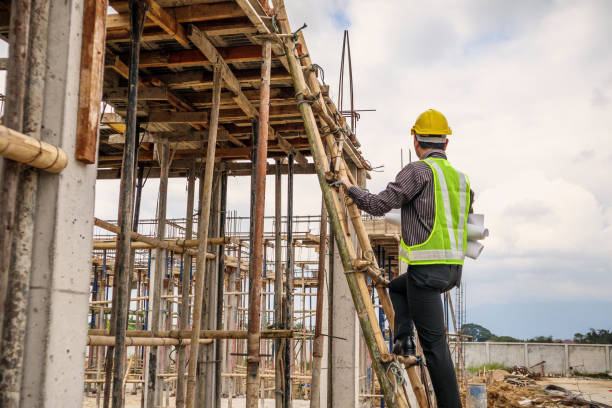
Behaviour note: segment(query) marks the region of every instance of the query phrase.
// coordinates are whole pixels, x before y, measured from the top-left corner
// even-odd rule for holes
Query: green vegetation
[[[495,362],[491,362],[493,363],[489,363],[478,366],[471,366],[467,367],[467,370],[472,374],[476,374],[481,371],[485,369],[488,371],[495,370],[503,370],[510,371],[510,368],[501,363]]]
[[[494,342],[520,342],[545,343],[554,343],[552,336],[539,336],[529,339],[520,339],[509,336],[498,336],[494,334],[486,328],[480,325],[472,323],[463,325],[463,333],[472,337],[472,341],[479,342],[483,342],[487,341]]]
[[[574,334],[574,340],[576,343],[591,344],[612,344],[612,331],[604,330],[596,330],[591,327],[590,331],[585,334],[579,333]]]

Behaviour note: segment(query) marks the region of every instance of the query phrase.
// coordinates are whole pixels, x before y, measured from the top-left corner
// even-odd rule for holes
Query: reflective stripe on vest
[[[444,159],[434,159],[428,158],[423,161],[429,165],[434,175],[435,209],[435,220],[430,235],[425,242],[417,245],[407,246],[402,238],[399,254],[402,261],[411,264],[462,264],[465,256],[467,235],[465,231],[467,222],[467,215],[469,208],[469,181],[466,175],[456,170]],[[453,205],[457,209],[456,218],[453,217]],[[443,172],[442,166],[446,170],[447,174]]]

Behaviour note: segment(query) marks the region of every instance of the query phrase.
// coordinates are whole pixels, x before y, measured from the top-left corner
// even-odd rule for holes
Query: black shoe
[[[393,345],[392,353],[397,355],[406,356],[416,355],[416,346],[414,336],[409,336],[405,338],[400,338],[396,339]]]

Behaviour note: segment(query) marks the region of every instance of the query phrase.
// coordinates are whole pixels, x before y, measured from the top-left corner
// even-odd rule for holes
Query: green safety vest
[[[426,241],[418,245],[408,246],[402,239],[399,255],[401,260],[411,265],[448,264],[456,264],[463,265],[467,242],[467,221],[470,204],[470,186],[468,176],[454,169],[446,159],[428,158],[422,161],[430,167],[434,175],[435,207],[435,218],[434,225],[430,234]]]

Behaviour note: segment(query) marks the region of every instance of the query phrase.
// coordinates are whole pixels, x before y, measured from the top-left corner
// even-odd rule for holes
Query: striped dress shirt
[[[435,200],[433,172],[427,164],[421,161],[417,161],[407,164],[397,175],[395,181],[389,183],[385,190],[377,194],[373,194],[353,185],[348,191],[349,196],[353,199],[358,208],[374,216],[382,216],[392,209],[401,208],[401,228],[403,241],[409,246],[420,244],[426,241],[433,228],[435,217]],[[430,157],[434,158],[447,159],[446,154],[440,150],[430,150],[422,159]],[[470,213],[472,213],[473,191],[470,191]]]

